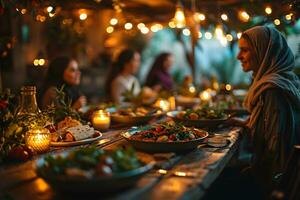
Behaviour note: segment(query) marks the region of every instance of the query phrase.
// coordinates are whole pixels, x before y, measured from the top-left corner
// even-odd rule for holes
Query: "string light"
[[[27,10],[25,9],[21,9],[21,13],[24,14],[26,14]]]
[[[205,34],[205,38],[209,40],[212,38],[212,34],[210,32],[206,32]]]
[[[51,17],[51,18],[55,16],[55,14],[53,13],[49,13],[49,17]]]
[[[53,11],[53,7],[52,6],[48,6],[47,9],[48,14],[49,13]]]
[[[115,29],[111,26],[108,26],[106,29],[107,34],[108,33],[112,33],[114,30]]]
[[[183,28],[183,33],[185,36],[189,36],[190,34],[190,30],[186,28],[184,30]]]
[[[224,21],[228,21],[228,17],[227,14],[223,13],[221,16],[221,19]]]
[[[138,29],[142,30],[141,29],[146,26],[145,25],[144,23],[140,23],[137,25]]]
[[[215,34],[217,39],[221,39],[223,36],[223,31],[221,25],[217,25],[216,29],[215,30]]]
[[[292,15],[294,14],[291,13],[289,14],[288,14],[285,16],[286,20],[291,20],[292,19]]]
[[[81,13],[79,17],[81,19],[79,20],[83,20],[82,21],[87,19],[87,14],[85,13]]]
[[[275,25],[279,26],[280,24],[281,23],[279,19],[275,19],[274,22]]]
[[[233,41],[233,36],[231,34],[227,34],[226,37],[226,38],[229,42]]]
[[[269,6],[268,5],[265,9],[266,14],[270,15],[272,12],[272,8]]]
[[[142,35],[143,34],[147,34],[149,31],[150,30],[146,27],[142,27],[141,30]]]
[[[168,24],[170,28],[175,28],[176,26],[174,21],[170,21]]]
[[[110,21],[111,26],[112,25],[116,25],[118,23],[118,19],[114,18],[113,17]]]
[[[245,11],[240,11],[239,14],[240,21],[241,20],[244,22],[248,22],[250,18],[250,15]]]
[[[201,13],[197,12],[195,12],[193,16],[196,22],[203,21],[205,20],[205,15]]]
[[[129,30],[133,28],[133,27],[132,23],[129,23],[129,22],[125,24],[124,27],[126,30]]]
[[[164,27],[160,24],[156,24],[152,25],[150,29],[152,32],[156,32],[162,29]]]

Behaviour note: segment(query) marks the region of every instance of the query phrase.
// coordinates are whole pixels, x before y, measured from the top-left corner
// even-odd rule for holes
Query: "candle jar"
[[[32,149],[33,149],[34,152],[41,153],[46,152],[48,151],[50,147],[51,137],[49,130],[45,128],[36,128],[28,130],[25,135],[25,140],[26,146]]]
[[[110,113],[104,110],[97,110],[99,111],[95,111],[92,116],[92,121],[93,127],[99,130],[107,130],[109,128],[110,124]]]

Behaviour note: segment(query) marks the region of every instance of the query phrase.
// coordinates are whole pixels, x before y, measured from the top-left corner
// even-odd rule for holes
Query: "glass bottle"
[[[33,115],[40,113],[40,111],[37,104],[36,95],[36,87],[34,86],[22,86],[21,91],[20,106],[17,115],[22,115],[26,114]]]

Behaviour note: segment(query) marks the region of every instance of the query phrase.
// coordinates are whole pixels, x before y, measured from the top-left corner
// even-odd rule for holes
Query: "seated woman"
[[[115,63],[111,66],[106,83],[106,92],[111,98],[112,101],[116,103],[122,103],[124,100],[123,93],[132,89],[133,89],[133,93],[134,95],[138,95],[140,93],[141,89],[139,82],[135,76],[134,76],[138,70],[139,69],[140,61],[140,54],[137,52],[133,50],[129,49],[124,49],[119,55]]]
[[[72,106],[74,109],[78,109],[85,105],[87,101],[86,97],[81,93],[78,87],[80,83],[80,79],[81,75],[80,71],[78,67],[78,63],[75,60],[68,57],[58,57],[52,61],[49,66],[42,92],[43,92],[42,101],[42,108],[46,108],[53,103],[59,103],[55,101],[57,95],[56,92],[56,88],[59,89],[64,86],[63,90],[65,94],[65,102],[72,101]]]
[[[145,85],[150,87],[156,91],[163,90],[167,90],[169,91],[174,89],[174,83],[170,74],[169,75],[169,71],[173,64],[173,55],[169,53],[161,53],[156,59],[153,64],[147,77]]]
[[[293,72],[294,64],[294,57],[285,39],[276,29],[264,26],[258,26],[245,31],[239,41],[239,45],[240,51],[237,57],[241,62],[244,72],[253,71],[253,82],[244,101],[244,105],[251,114],[248,120],[240,123],[240,125],[244,125],[249,128],[253,143],[253,174],[266,192],[271,189],[272,181],[273,177],[278,173],[282,172],[293,146],[300,143],[300,82],[297,76]],[[236,120],[234,124],[239,124]]]

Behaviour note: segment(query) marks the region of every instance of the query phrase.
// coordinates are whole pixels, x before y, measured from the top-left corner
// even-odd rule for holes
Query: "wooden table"
[[[205,193],[210,186],[216,179],[229,161],[236,151],[239,143],[239,134],[243,129],[234,127],[217,132],[213,137],[225,137],[229,140],[229,145],[223,148],[211,148],[201,145],[196,150],[183,155],[167,154],[160,154],[159,156],[165,159],[158,166],[159,168],[168,169],[168,173],[164,175],[157,172],[157,168],[139,180],[135,187],[120,192],[116,191],[114,195],[105,196],[105,199],[195,199],[200,199]],[[23,200],[33,199],[37,200],[60,199],[104,199],[101,194],[86,196],[66,196],[56,192],[42,179],[36,176],[34,169],[34,160],[19,164],[11,164],[0,167],[0,199],[5,198],[10,199]],[[124,139],[111,139],[114,141],[101,145],[101,148],[114,148],[120,144],[129,145]],[[104,138],[118,138],[117,135],[123,130],[115,130],[104,133]],[[186,176],[181,177],[173,175],[174,173],[180,174],[187,173]]]

